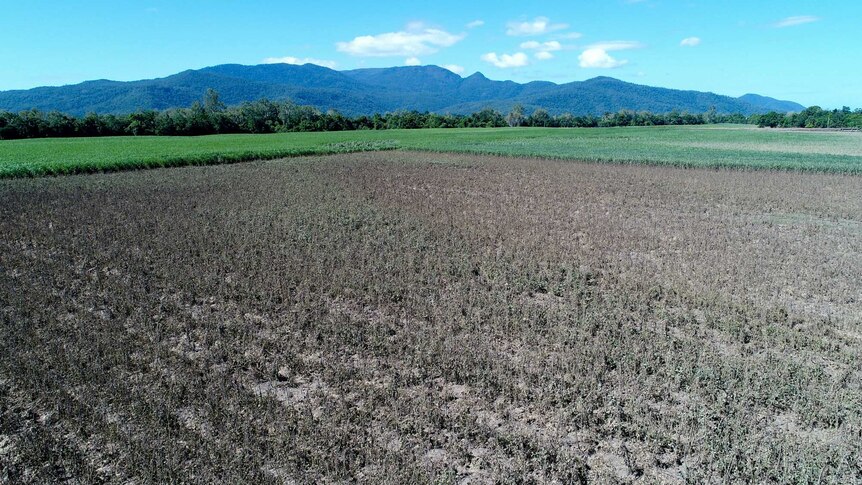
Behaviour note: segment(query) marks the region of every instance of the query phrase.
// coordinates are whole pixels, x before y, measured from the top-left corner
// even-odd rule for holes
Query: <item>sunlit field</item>
[[[845,173],[862,173],[862,132],[799,132],[772,130],[734,125],[711,126],[599,128],[570,129],[554,128],[397,130],[255,135],[221,135],[197,137],[136,137],[14,140],[0,141],[0,177],[12,177],[106,171],[188,165],[204,165],[286,157],[387,149],[419,150],[536,157],[556,159],[696,167],[767,169]]]

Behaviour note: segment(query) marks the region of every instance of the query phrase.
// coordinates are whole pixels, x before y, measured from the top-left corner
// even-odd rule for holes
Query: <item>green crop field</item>
[[[0,177],[51,175],[172,166],[212,164],[305,155],[388,149],[454,152],[624,163],[637,163],[691,167],[716,167],[850,173],[862,173],[862,132],[805,132],[766,130],[745,126],[711,126],[562,129],[556,128],[398,130],[256,135],[221,135],[198,137],[134,137],[18,140],[0,142]]]
[[[341,153],[355,151],[389,149],[397,147],[393,142],[381,141],[384,137],[364,137],[345,132],[333,133],[311,133],[256,135],[222,135],[199,137],[124,137],[35,139],[6,141],[0,142],[0,178],[66,174],[191,165],[205,165],[306,155]]]

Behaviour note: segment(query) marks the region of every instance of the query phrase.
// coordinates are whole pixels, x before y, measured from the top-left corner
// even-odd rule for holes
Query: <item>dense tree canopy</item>
[[[824,110],[818,106],[812,106],[798,113],[783,114],[775,112],[771,112],[763,115],[753,115],[753,123],[761,127],[806,128],[862,128],[862,109],[857,109],[853,111],[848,107],[844,107],[840,110]]]

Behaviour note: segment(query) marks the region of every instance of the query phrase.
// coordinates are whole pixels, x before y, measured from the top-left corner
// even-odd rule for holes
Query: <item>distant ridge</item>
[[[311,105],[323,110],[335,109],[350,116],[405,110],[463,114],[491,108],[504,112],[519,103],[529,112],[540,107],[553,114],[596,115],[625,109],[663,113],[675,110],[701,113],[715,108],[717,112],[751,114],[771,111],[796,112],[805,108],[797,103],[751,94],[736,98],[705,92],[677,90],[639,85],[604,77],[562,84],[543,81],[524,83],[491,80],[478,72],[464,78],[446,69],[435,66],[414,66],[338,71],[315,65],[266,64],[253,66],[226,64],[195,70],[188,70],[164,78],[127,82],[98,80],[60,87],[42,87],[26,90],[0,91],[0,110],[19,111],[35,108],[45,111],[55,110],[75,115],[91,112],[103,114],[125,114],[141,109],[164,109],[189,106],[201,98],[208,87],[219,91],[224,102],[231,105],[263,98],[274,100],[290,99],[298,104]]]
[[[787,112],[798,112],[802,110],[800,105],[794,102],[779,100],[751,93],[742,96],[738,99],[764,108],[773,111],[786,113]]]

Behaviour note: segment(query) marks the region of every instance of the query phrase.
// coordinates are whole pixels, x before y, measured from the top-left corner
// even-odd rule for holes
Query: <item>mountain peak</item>
[[[609,83],[630,84],[626,82],[612,77],[606,76],[598,76],[582,81],[588,83],[603,83],[607,84]]]

